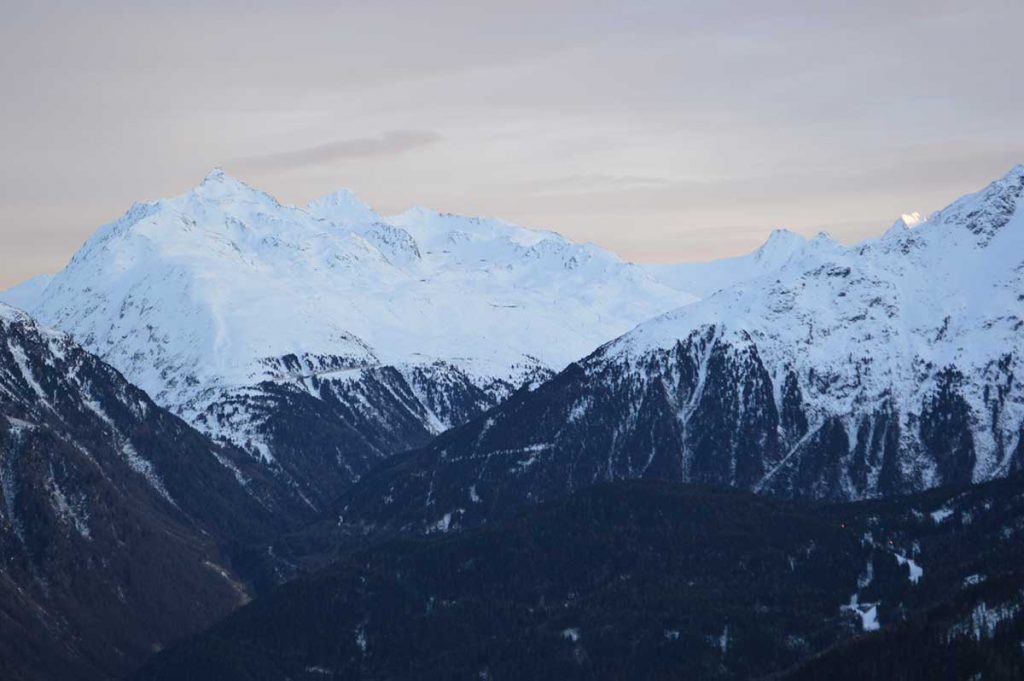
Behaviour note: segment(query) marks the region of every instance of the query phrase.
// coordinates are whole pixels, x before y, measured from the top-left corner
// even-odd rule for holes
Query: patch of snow
[[[238,467],[234,465],[231,461],[217,452],[214,446],[211,451],[215,459],[223,466],[232,472],[237,482],[243,487],[248,487],[249,481]]]
[[[12,432],[17,433],[24,430],[33,430],[38,426],[33,423],[14,417],[8,415],[5,417],[9,424]]]
[[[115,436],[120,434],[111,418],[106,413],[98,402],[92,399],[84,391],[81,398],[82,404],[101,420],[105,424],[109,427]]]
[[[880,626],[877,609],[879,603],[859,603],[858,594],[852,595],[849,603],[840,607],[840,611],[845,612],[852,612],[860,619],[862,631],[866,632],[879,630]]]
[[[450,529],[452,518],[452,513],[448,512],[443,515],[442,518],[429,527],[427,531],[429,533],[447,533]]]
[[[28,359],[23,348],[8,338],[7,346],[16,364],[23,379],[38,397],[42,403],[47,404],[48,397],[43,389],[36,380],[34,375],[29,366]]]
[[[249,440],[247,444],[249,444],[253,450],[257,452],[259,460],[270,465],[276,461],[275,460],[268,445],[262,441],[256,440]]]
[[[577,401],[570,410],[568,417],[568,420],[571,424],[577,422],[585,416],[591,405],[591,398],[588,396],[584,396]]]
[[[151,486],[166,500],[173,505],[178,506],[165,487],[162,481],[157,474],[151,462],[139,455],[139,454],[131,443],[126,442],[122,445],[121,450],[122,455],[132,470],[144,477]]]
[[[864,631],[876,631],[880,629],[880,625],[877,616],[877,605],[871,605],[868,610],[862,613],[862,627]]]
[[[984,602],[980,602],[973,610],[968,620],[959,623],[953,626],[948,633],[948,639],[968,637],[977,641],[993,638],[1000,624],[1005,621],[1013,620],[1021,614],[1021,605],[1017,603],[1006,603],[995,606],[990,606]]]
[[[356,628],[354,632],[356,645],[362,653],[366,653],[368,646],[368,640],[367,640],[365,624],[362,624]]]
[[[868,559],[864,573],[858,577],[858,589],[866,589],[873,581],[874,575],[874,567],[872,559]]]
[[[909,581],[914,584],[917,584],[923,575],[923,568],[918,565],[913,559],[901,554],[894,554],[894,556],[900,566],[907,565],[909,569]]]
[[[70,502],[61,488],[53,478],[51,470],[47,486],[49,490],[52,504],[56,515],[74,528],[83,539],[91,540],[91,531],[88,524],[88,513],[80,511],[77,504]]]

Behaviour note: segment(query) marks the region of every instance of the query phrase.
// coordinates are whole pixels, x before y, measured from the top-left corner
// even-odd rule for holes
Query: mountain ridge
[[[462,217],[418,208],[384,219],[345,189],[302,208],[290,206],[216,169],[195,188],[176,197],[133,205],[123,217],[99,229],[37,296],[29,312],[47,324],[66,331],[153,396],[155,400],[213,438],[239,446],[300,489],[317,508],[392,453],[424,444],[428,438],[497,404],[522,384],[541,381],[567,362],[652,315],[697,299],[654,271],[626,262],[592,244],[577,244],[551,231],[527,229],[498,220]]]
[[[1024,348],[1019,331],[1024,325],[1024,211],[1020,210],[1024,174],[1016,170],[896,238],[878,238],[847,248],[826,241],[780,268],[655,318],[596,350],[533,391],[520,391],[488,413],[381,468],[346,496],[344,514],[356,524],[366,522],[422,531],[473,525],[599,481],[650,478],[735,486],[785,496],[838,500],[862,499],[1006,477],[1024,467],[1024,385],[1020,379]]]
[[[681,386],[680,361],[702,376],[711,352],[735,374],[729,382],[772,392],[764,419],[786,410],[791,423],[734,425],[770,450],[745,473],[728,463],[730,482],[786,492],[808,485],[812,493],[857,498],[891,489],[916,489],[962,471],[934,461],[918,471],[885,459],[919,424],[906,422],[907,406],[980,369],[1014,382],[1012,369],[991,358],[920,385],[916,362],[963,365],[952,338],[975,347],[986,334],[1002,333],[1007,348],[1014,348],[1013,315],[996,314],[1018,304],[1000,283],[1014,286],[1012,223],[1024,176],[1020,165],[983,190],[963,198],[911,229],[904,217],[884,235],[846,248],[822,233],[810,240],[780,229],[750,255],[707,263],[661,266],[635,266],[591,244],[576,244],[554,232],[418,209],[383,219],[347,189],[297,209],[216,170],[183,196],[133,206],[124,217],[101,229],[48,285],[33,314],[74,336],[166,406],[215,439],[238,445],[300,490],[319,509],[381,461],[498,406],[523,384],[539,385],[566,364],[625,331],[593,357],[619,352],[610,385],[630,381],[618,409],[634,415],[637,385],[652,388],[637,360],[671,352],[685,339],[690,356],[657,361],[672,373],[667,401],[651,393],[646,404],[684,416],[699,415],[697,386]],[[1005,412],[990,436],[974,426],[971,443],[960,442],[972,479],[985,479],[1010,465],[1020,404],[1004,395],[997,408]],[[821,457],[792,456],[805,437],[819,449],[843,445],[852,450],[871,437],[853,479]],[[956,405],[958,419],[977,418],[995,375]],[[804,459],[826,467],[798,482],[785,467]],[[950,284],[977,271],[994,289]],[[724,422],[700,448],[733,441]],[[900,382],[919,386],[913,396],[894,389]],[[583,364],[594,375],[603,371],[594,357]],[[935,288],[926,285],[934,270],[945,273]],[[662,437],[687,438],[675,424]],[[732,393],[734,413],[746,397]],[[860,350],[880,338],[878,352]]]

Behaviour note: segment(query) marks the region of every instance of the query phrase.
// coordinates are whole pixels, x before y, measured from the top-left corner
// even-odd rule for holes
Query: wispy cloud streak
[[[251,168],[284,169],[326,164],[337,161],[355,158],[384,157],[397,155],[440,142],[443,138],[438,132],[426,130],[397,130],[383,133],[377,136],[342,140],[297,150],[280,152],[247,157],[239,160],[240,164]]]

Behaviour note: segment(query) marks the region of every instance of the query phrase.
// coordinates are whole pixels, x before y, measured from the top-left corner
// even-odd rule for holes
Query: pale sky
[[[418,204],[449,212],[493,216],[591,241],[639,261],[701,260],[749,251],[780,225],[808,235],[823,230],[848,243],[881,232],[903,212],[930,212],[1024,162],[1024,86],[1021,50],[1023,0],[817,0],[480,2],[197,1],[0,2],[0,288],[37,273],[58,271],[88,235],[138,201],[182,193],[217,165],[285,202],[297,204],[347,186],[385,215]]]

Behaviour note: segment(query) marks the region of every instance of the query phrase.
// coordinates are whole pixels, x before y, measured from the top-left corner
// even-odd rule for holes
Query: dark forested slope
[[[978,487],[865,504],[817,506],[758,497],[746,493],[660,483],[631,482],[597,486],[484,529],[390,542],[352,555],[313,576],[303,577],[248,605],[208,631],[154,658],[137,679],[513,678],[671,678],[744,679],[784,672],[841,643],[904,626],[956,594],[978,605],[978,584],[994,583],[1021,561],[1019,534],[1024,528],[1024,487],[1017,479]],[[949,641],[975,636],[968,624],[951,620]],[[1021,607],[1019,593],[1006,610]],[[1014,626],[1012,616],[996,627]]]

